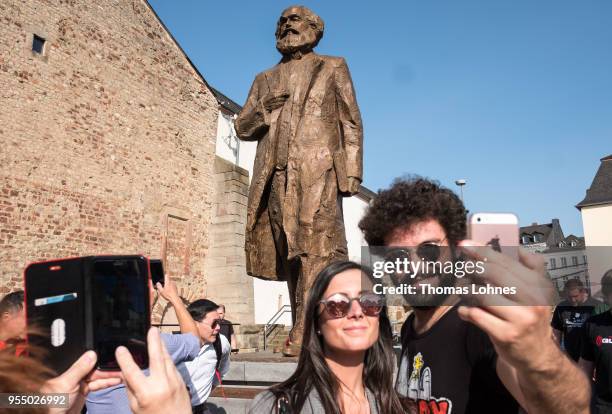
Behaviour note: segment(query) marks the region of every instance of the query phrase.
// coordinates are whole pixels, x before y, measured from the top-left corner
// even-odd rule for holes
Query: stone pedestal
[[[216,156],[214,167],[214,197],[210,229],[210,244],[208,256],[206,262],[206,297],[217,303],[226,305],[226,318],[234,323],[249,324],[254,323],[254,305],[253,282],[252,278],[246,274],[244,248],[248,190],[249,182],[248,171],[228,161]]]

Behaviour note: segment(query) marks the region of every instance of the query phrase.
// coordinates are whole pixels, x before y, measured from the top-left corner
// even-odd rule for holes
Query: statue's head
[[[324,24],[322,19],[308,8],[303,6],[290,6],[282,12],[277,24],[276,33],[276,48],[281,54],[286,55],[300,51],[305,52],[312,50],[323,36],[324,28]]]

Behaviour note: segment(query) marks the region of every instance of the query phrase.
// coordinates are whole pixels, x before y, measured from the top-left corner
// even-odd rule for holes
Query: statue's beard
[[[283,37],[277,38],[276,47],[281,54],[285,56],[294,54],[297,52],[306,53],[313,49],[316,40],[316,36],[314,30],[307,30],[298,34],[287,34]]]

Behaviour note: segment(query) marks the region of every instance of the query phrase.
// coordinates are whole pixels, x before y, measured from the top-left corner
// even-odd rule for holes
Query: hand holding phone
[[[162,260],[158,259],[150,259],[151,282],[155,288],[159,282],[163,286],[165,282],[165,274]]]
[[[476,276],[471,278],[470,282],[484,289],[469,296],[469,303],[479,306],[547,306],[553,303],[556,292],[544,269],[542,256],[529,254],[518,246],[518,220],[515,214],[499,213],[475,213],[469,219],[470,240],[464,240],[459,245],[464,255],[469,259],[482,264],[483,271]]]
[[[505,254],[518,260],[518,243],[519,239],[518,222],[518,218],[515,214],[509,213],[475,213],[470,216],[468,220],[468,232],[469,238],[478,245],[491,247],[495,251]]]
[[[192,409],[189,395],[187,388],[168,353],[157,329],[153,328],[148,331],[148,352],[150,356],[150,374],[145,376],[130,354],[124,347],[117,348],[116,356],[122,371],[127,389],[127,393],[130,405],[136,414],[179,413],[191,413]]]
[[[157,277],[155,281],[153,278],[153,266],[152,268],[152,281],[155,288],[162,297],[169,302],[174,303],[178,300],[181,300],[178,291],[176,284],[169,277],[163,273],[163,267],[162,270],[162,277],[161,281]],[[159,261],[160,265],[161,267],[161,261]]]

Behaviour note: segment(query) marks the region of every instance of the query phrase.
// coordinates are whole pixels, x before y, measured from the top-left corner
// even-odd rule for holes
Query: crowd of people
[[[338,261],[325,266],[310,289],[304,315],[304,335],[296,369],[289,378],[256,396],[249,413],[420,413],[458,414],[469,413],[612,413],[612,317],[609,307],[591,298],[580,281],[568,281],[565,287],[566,299],[552,312],[550,305],[527,306],[519,302],[496,306],[486,303],[466,305],[460,297],[449,294],[436,306],[424,303],[413,306],[413,311],[402,326],[399,366],[393,349],[392,330],[385,298],[372,292],[375,281],[368,267],[349,261]],[[185,306],[173,282],[167,278],[164,285],[158,284],[154,290],[174,307],[181,334],[165,334],[152,327],[148,334],[149,369],[141,371],[125,347],[117,347],[116,357],[121,370],[121,376],[95,371],[96,353],[89,350],[65,372],[55,377],[43,366],[23,354],[22,340],[26,332],[22,292],[11,293],[0,301],[0,392],[61,392],[70,394],[70,407],[52,412],[78,412],[84,407],[90,413],[206,413],[207,399],[229,368],[230,352],[239,348],[230,322],[224,320],[225,307],[203,298]],[[456,194],[432,181],[420,178],[397,179],[391,187],[378,193],[359,225],[369,246],[445,246],[475,260],[485,260],[487,280],[498,281],[509,275],[516,281],[547,280],[542,257],[520,251],[518,260],[489,249],[476,249],[473,241],[466,239],[466,210]],[[602,292],[606,303],[612,303],[612,270],[602,278]]]

